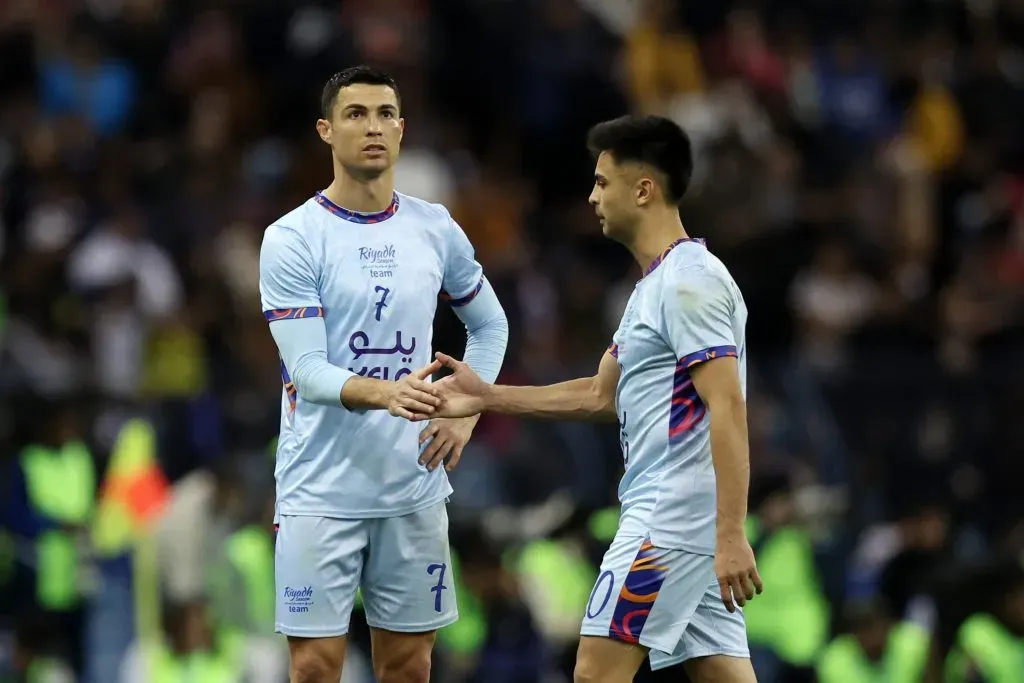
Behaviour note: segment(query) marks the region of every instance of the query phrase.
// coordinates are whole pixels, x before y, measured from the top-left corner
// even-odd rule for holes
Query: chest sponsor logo
[[[391,244],[373,247],[365,246],[358,248],[358,258],[361,269],[374,278],[393,278],[397,267],[397,255],[395,246]]]

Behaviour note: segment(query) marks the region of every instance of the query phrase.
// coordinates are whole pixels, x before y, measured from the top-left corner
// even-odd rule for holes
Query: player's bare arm
[[[603,356],[596,374],[591,377],[581,378],[546,386],[513,386],[488,384],[482,381],[467,364],[439,352],[436,358],[453,371],[452,375],[437,383],[443,402],[437,412],[438,416],[449,417],[472,415],[484,412],[492,412],[540,419],[615,422],[615,389],[620,373],[615,359],[609,352]]]
[[[352,377],[343,386],[340,398],[342,405],[350,410],[361,409],[387,409],[389,414],[411,420],[416,415],[432,415],[441,401],[438,390],[426,380],[443,366],[436,360],[430,364],[396,381],[392,381],[359,377]]]
[[[722,600],[730,613],[763,591],[763,586],[757,570],[754,555],[745,534],[744,525],[746,517],[750,470],[746,406],[740,383],[737,362],[734,357],[719,357],[695,366],[690,371],[694,387],[707,408],[710,418],[711,450],[717,485],[716,551],[715,566],[721,589]]]

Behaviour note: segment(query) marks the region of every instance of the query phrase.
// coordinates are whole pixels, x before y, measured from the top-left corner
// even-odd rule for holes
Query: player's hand
[[[481,379],[465,362],[459,361],[445,354],[439,352],[435,354],[437,361],[452,370],[452,374],[435,383],[443,402],[435,413],[433,417],[457,418],[474,416],[483,411],[485,406],[485,398],[490,386]]]
[[[722,601],[729,612],[735,612],[737,606],[741,607],[754,598],[755,594],[762,594],[763,584],[758,572],[753,551],[743,532],[726,536],[719,535],[716,545],[714,568],[720,587]]]
[[[450,472],[456,467],[460,459],[464,448],[471,436],[478,420],[476,416],[464,418],[439,418],[431,420],[430,424],[420,433],[420,444],[429,443],[420,456],[419,463],[432,471],[443,462],[446,470]]]
[[[437,408],[442,402],[439,391],[434,384],[426,381],[429,377],[440,369],[442,365],[440,361],[435,360],[431,363],[394,382],[388,382],[388,392],[387,409],[390,415],[404,418],[413,421],[427,419],[434,414]]]

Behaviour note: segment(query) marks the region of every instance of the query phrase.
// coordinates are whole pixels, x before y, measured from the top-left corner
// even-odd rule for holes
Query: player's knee
[[[599,679],[595,677],[593,669],[590,667],[586,666],[584,662],[577,661],[573,673],[573,683],[596,683]]]
[[[418,633],[400,633],[374,628],[371,632],[371,639],[373,654],[373,667],[378,683],[429,683],[431,668],[431,655],[436,635],[436,632]]]
[[[594,659],[585,655],[578,656],[573,675],[573,683],[613,683],[608,676],[608,670],[600,667]]]
[[[646,650],[637,646],[619,642],[606,638],[599,638],[588,636],[581,636],[574,672],[574,683],[631,683],[639,667],[646,655]]]
[[[322,647],[292,647],[291,651],[290,672],[290,683],[337,683],[341,676],[343,657]]]
[[[404,657],[392,656],[379,657],[375,665],[375,672],[378,683],[429,683],[431,668],[431,650],[426,648],[419,648],[410,652]]]
[[[340,669],[333,666],[323,658],[309,657],[293,659],[291,666],[291,683],[334,683],[340,679],[341,673]]]

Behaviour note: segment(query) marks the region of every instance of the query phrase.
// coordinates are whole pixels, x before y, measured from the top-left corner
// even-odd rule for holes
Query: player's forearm
[[[599,391],[596,378],[580,378],[552,385],[538,387],[495,385],[491,387],[484,401],[486,411],[540,419],[594,421],[615,421],[614,397],[605,395]]]
[[[750,469],[746,407],[742,398],[736,397],[721,400],[709,406],[711,450],[717,485],[717,532],[720,536],[743,535],[747,509]]]
[[[378,410],[387,408],[390,394],[389,389],[393,382],[371,378],[352,376],[343,386],[340,392],[340,401],[343,406],[351,410]]]

